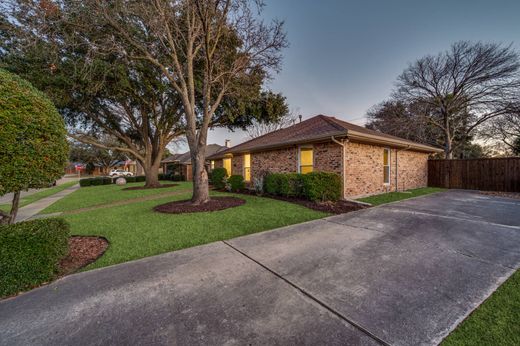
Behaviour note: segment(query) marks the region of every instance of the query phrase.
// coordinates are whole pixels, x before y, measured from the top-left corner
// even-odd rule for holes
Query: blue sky
[[[267,86],[270,90],[284,93],[291,109],[297,110],[305,119],[317,114],[333,115],[344,120],[362,125],[367,110],[372,106],[388,98],[397,77],[409,63],[427,54],[435,54],[449,48],[451,43],[461,40],[510,43],[520,50],[520,1],[480,0],[427,1],[381,0],[350,1],[316,0],[265,0],[266,6],[263,15],[265,19],[276,18],[284,20],[290,46],[284,52],[284,61],[281,73],[277,74]],[[227,137],[235,145],[245,140],[245,134],[239,131],[233,133],[223,129],[210,131],[208,143],[222,144]]]

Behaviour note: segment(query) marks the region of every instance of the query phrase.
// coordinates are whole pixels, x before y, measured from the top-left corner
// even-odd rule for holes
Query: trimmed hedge
[[[312,201],[338,201],[341,197],[342,183],[341,178],[338,174],[322,172],[313,172],[302,175],[302,193],[305,198]]]
[[[126,176],[124,177],[127,183],[132,183],[137,181],[135,176]]]
[[[224,179],[227,175],[227,170],[224,168],[215,168],[211,173],[211,182],[213,186],[217,189],[224,189],[225,187]]]
[[[307,174],[289,173],[271,173],[266,176],[264,182],[264,189],[268,194],[289,197],[298,197],[307,199],[313,201],[337,201],[341,196],[342,185],[340,176],[334,173],[318,172],[312,172]]]
[[[240,175],[233,175],[228,178],[228,184],[230,185],[231,189],[231,191],[237,192],[243,190],[245,187],[244,178]]]
[[[136,182],[145,182],[146,180],[146,176],[136,176],[135,179]]]
[[[68,250],[69,226],[63,219],[40,219],[8,225],[0,226],[0,297],[8,296],[33,287],[53,279],[57,273],[59,260],[67,254]]]

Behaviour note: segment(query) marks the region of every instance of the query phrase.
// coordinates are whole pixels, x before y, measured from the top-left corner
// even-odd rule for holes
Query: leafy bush
[[[62,176],[67,162],[69,148],[66,136],[64,121],[50,100],[41,92],[35,88],[28,82],[0,68],[0,196],[12,192],[17,192],[31,188],[41,188],[45,187]],[[11,214],[8,221],[13,222]]]
[[[136,182],[142,182],[146,181],[146,176],[136,176],[135,179]]]
[[[79,183],[81,188],[82,187],[91,186],[91,184],[92,178],[83,178],[85,179],[80,179]]]
[[[264,180],[265,182],[265,191],[270,194],[274,195],[287,196],[285,197],[294,196],[301,196],[302,190],[302,181],[301,174],[293,173],[271,173],[266,176]]]
[[[215,168],[211,173],[211,181],[213,185],[216,189],[224,189],[225,185],[223,180],[227,175],[227,170],[224,168]]]
[[[158,179],[160,180],[164,180],[168,179],[165,177],[168,175],[160,173],[159,175],[158,173]]]
[[[131,183],[136,182],[136,177],[132,176],[125,176],[127,177],[123,177],[126,179],[127,183]]]
[[[302,193],[303,197],[312,201],[338,201],[341,197],[342,184],[340,175],[334,173],[318,172],[313,172],[302,175]]]
[[[253,180],[253,187],[256,193],[259,195],[263,194],[264,190],[264,177],[262,176],[258,176],[260,177],[254,177]]]
[[[314,172],[305,174],[289,173],[276,173],[268,174],[264,180],[265,190],[268,194],[289,197],[299,197],[315,201],[337,201],[341,196],[342,185],[340,176],[334,173]]]
[[[109,185],[113,183],[112,178],[110,177],[103,177],[102,180],[103,185]]]
[[[185,179],[183,175],[176,174],[171,176],[170,180],[175,181],[184,181]]]
[[[4,297],[32,287],[53,279],[57,272],[59,260],[67,254],[68,248],[69,226],[63,219],[40,219],[10,225],[0,226],[0,273],[0,297]]]
[[[103,178],[101,177],[97,177],[95,178],[91,178],[91,185],[94,186],[103,185]]]
[[[233,175],[228,178],[228,182],[230,186],[231,191],[233,191],[237,192],[243,190],[245,187],[244,178],[240,175]]]

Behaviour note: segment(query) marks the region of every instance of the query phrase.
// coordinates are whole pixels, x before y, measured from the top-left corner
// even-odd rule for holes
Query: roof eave
[[[439,153],[443,151],[442,149],[418,143],[415,143],[402,140],[387,138],[379,136],[362,133],[357,131],[349,130],[349,139],[356,141],[372,143],[385,145],[389,145],[400,148],[408,148],[413,150],[418,151],[433,153]]]

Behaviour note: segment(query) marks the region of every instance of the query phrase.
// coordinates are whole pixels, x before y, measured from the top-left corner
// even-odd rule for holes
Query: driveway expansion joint
[[[351,319],[334,309],[330,306],[324,302],[320,300],[304,289],[300,287],[288,279],[278,273],[274,270],[265,265],[229,243],[224,240],[222,242],[236,252],[263,268],[295,289],[306,297],[310,299],[343,321],[347,323],[360,331],[375,341],[385,346],[390,346],[391,344],[385,341],[376,335],[372,333],[367,329]]]

